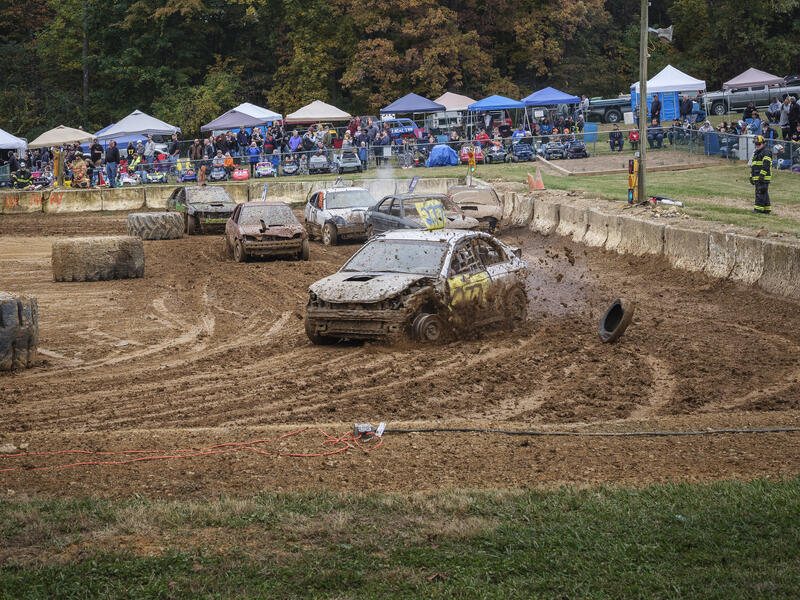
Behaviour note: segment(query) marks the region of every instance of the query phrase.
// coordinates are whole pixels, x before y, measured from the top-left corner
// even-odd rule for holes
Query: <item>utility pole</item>
[[[82,31],[83,35],[82,58],[83,92],[83,126],[88,129],[89,95],[89,76],[88,53],[89,48],[88,31],[88,0],[83,0],[83,16]]]
[[[638,184],[638,203],[647,200],[645,179],[646,171],[647,124],[647,67],[649,30],[648,17],[648,0],[641,0],[640,58],[639,115],[640,149]]]

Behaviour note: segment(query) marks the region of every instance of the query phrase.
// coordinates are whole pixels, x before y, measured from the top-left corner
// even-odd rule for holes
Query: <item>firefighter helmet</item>
[[[760,145],[765,143],[765,138],[761,135],[756,135],[753,140],[755,145]]]

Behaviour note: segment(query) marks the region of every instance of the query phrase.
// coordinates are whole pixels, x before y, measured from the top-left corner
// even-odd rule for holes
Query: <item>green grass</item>
[[[0,503],[0,533],[4,560],[0,572],[0,598],[301,598],[794,598],[800,586],[800,479],[781,481],[722,482],[709,485],[674,484],[637,489],[606,488],[500,492],[446,492],[412,495],[308,493],[265,494],[251,498],[193,502],[74,500]]]

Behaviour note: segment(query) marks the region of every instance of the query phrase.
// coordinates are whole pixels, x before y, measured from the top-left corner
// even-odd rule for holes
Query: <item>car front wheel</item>
[[[527,320],[527,312],[528,300],[525,291],[519,287],[514,287],[509,293],[506,300],[506,314],[508,323],[512,328],[518,326]]]
[[[236,240],[233,250],[233,254],[235,262],[241,263],[246,261],[247,255],[241,240]]]
[[[438,315],[427,313],[420,313],[415,318],[412,324],[412,330],[417,340],[427,342],[436,342],[443,338],[444,332],[444,323]]]
[[[327,336],[320,335],[316,333],[315,323],[309,319],[307,314],[304,319],[304,326],[307,336],[312,343],[316,345],[330,345],[336,343],[337,339]]]
[[[304,239],[302,243],[300,254],[300,258],[304,261],[308,261],[310,256],[309,244],[308,240]]]
[[[322,241],[324,245],[329,246],[336,245],[338,237],[336,227],[329,223],[324,225],[322,232]]]

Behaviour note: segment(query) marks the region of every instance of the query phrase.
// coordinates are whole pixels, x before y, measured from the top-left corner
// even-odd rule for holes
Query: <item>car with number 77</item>
[[[473,230],[481,228],[481,224],[477,219],[467,216],[460,207],[444,194],[397,194],[385,197],[365,213],[365,222],[368,236],[398,229],[458,229]]]
[[[313,344],[331,344],[343,339],[369,339],[392,338],[407,335],[419,341],[437,342],[449,333],[499,322],[512,327],[527,320],[526,263],[521,261],[521,249],[510,247],[486,232],[442,229],[435,230],[397,230],[373,237],[347,261],[337,273],[320,280],[310,286],[305,318],[305,332]]]

